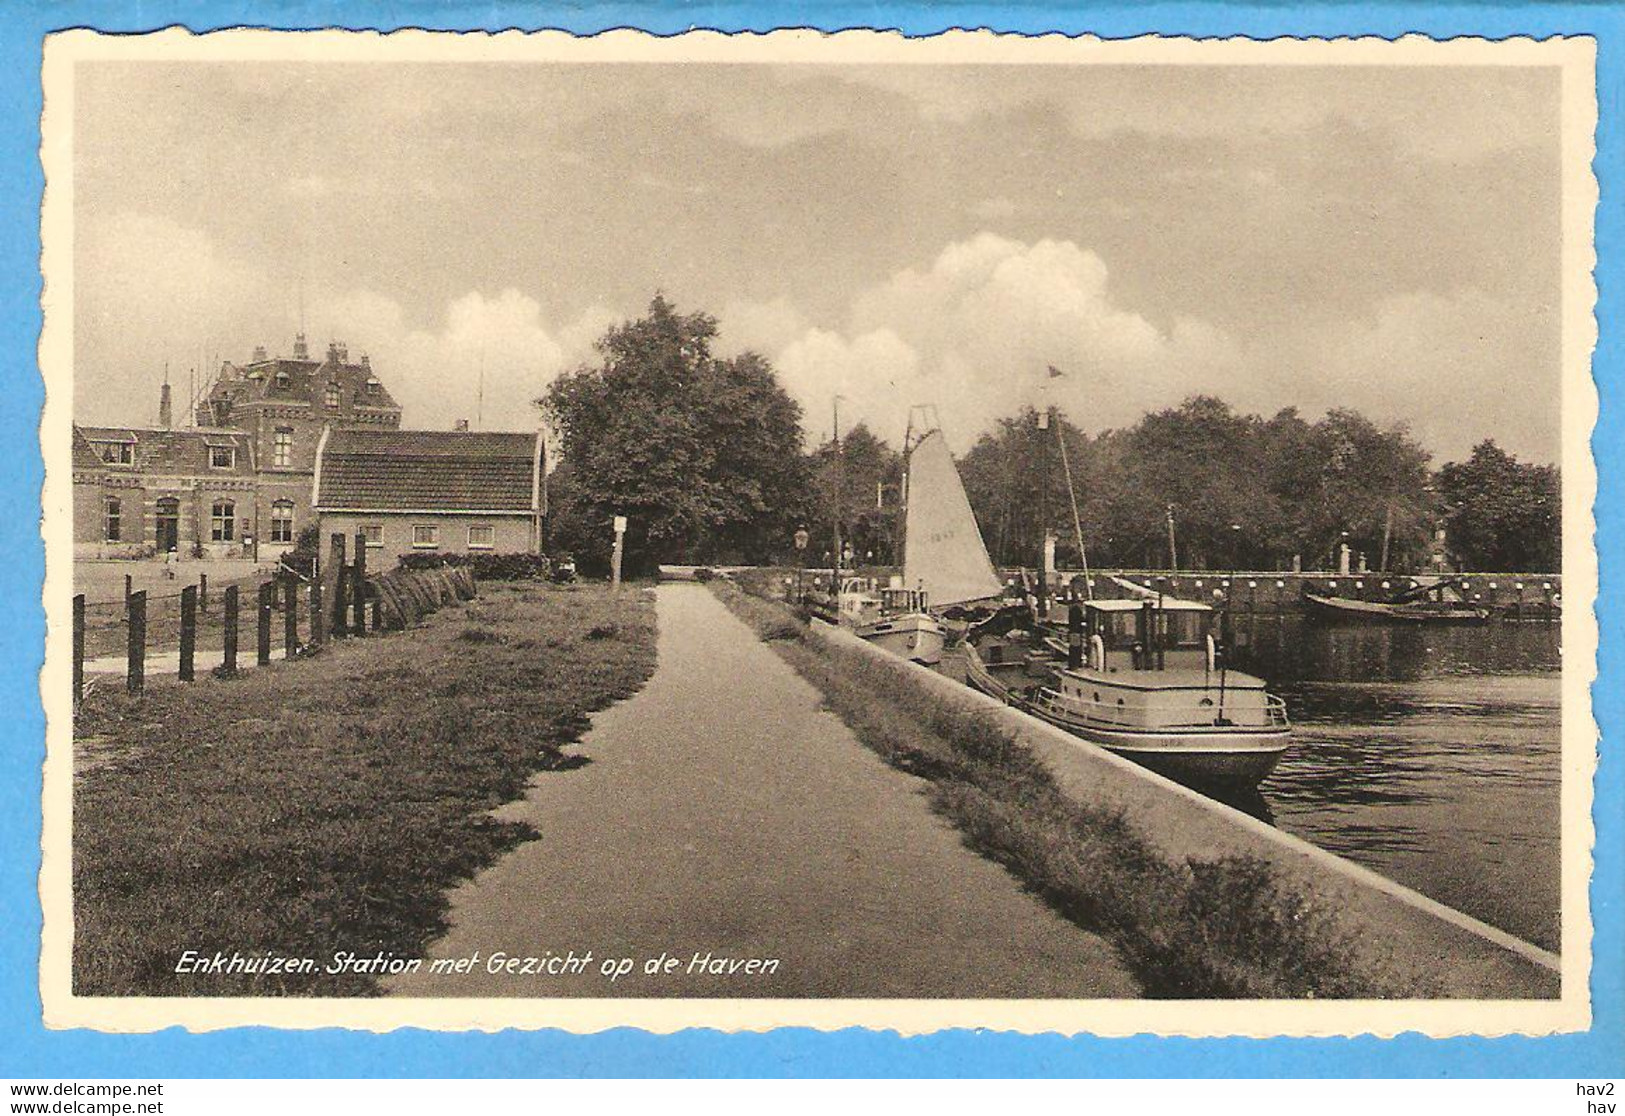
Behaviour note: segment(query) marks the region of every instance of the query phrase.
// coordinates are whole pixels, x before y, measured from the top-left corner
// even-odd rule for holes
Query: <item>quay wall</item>
[[[1091,571],[1097,590],[1115,576],[1174,596],[1227,604],[1232,611],[1301,612],[1303,592],[1381,602],[1408,589],[1447,581],[1466,601],[1535,619],[1557,614],[1561,609],[1561,575],[1518,573],[1407,574],[1255,571],[1184,571],[1107,569]],[[1082,571],[1057,570],[1058,583],[1065,585]]]
[[[1171,860],[1251,855],[1269,864],[1284,882],[1336,916],[1357,942],[1357,963],[1416,987],[1418,997],[1449,999],[1553,999],[1561,995],[1560,963],[1558,957],[1371,871],[1125,760],[926,668],[898,658],[832,626],[815,621],[810,627],[812,638],[865,654],[895,671],[901,684],[920,687],[950,706],[988,714],[1011,732],[1045,763],[1065,793],[1092,806],[1115,806]]]
[[[1511,573],[1407,574],[1257,571],[1177,571],[1109,568],[1090,571],[1097,590],[1114,595],[1111,577],[1119,577],[1170,595],[1227,605],[1232,612],[1294,613],[1303,611],[1302,595],[1306,590],[1320,595],[1382,601],[1408,589],[1447,581],[1465,600],[1502,611],[1505,615],[1529,620],[1556,619],[1562,611],[1562,576],[1557,574]],[[697,570],[708,569],[710,573],[734,575],[749,572],[762,577],[795,578],[797,567],[706,567],[661,565],[661,577],[666,580],[693,580]],[[900,572],[896,567],[861,567],[852,573],[882,579]],[[830,568],[808,567],[798,571],[810,586],[815,578],[829,578]],[[1057,583],[1063,587],[1082,571],[1065,569],[1057,571]],[[1019,570],[1000,570],[1006,580],[1019,579]]]

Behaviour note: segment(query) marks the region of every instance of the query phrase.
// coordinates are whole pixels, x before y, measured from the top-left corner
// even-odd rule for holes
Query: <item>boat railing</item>
[[[1225,723],[1220,719],[1227,713],[1244,714],[1246,727],[1269,728],[1289,728],[1290,724],[1285,700],[1275,695],[1265,694],[1263,706],[1231,707],[1228,711],[1218,705],[1193,707],[1189,703],[1155,699],[1137,702],[1132,706],[1062,694],[1052,688],[1039,687],[1030,700],[1033,706],[1053,716],[1139,728],[1184,728],[1209,727]]]

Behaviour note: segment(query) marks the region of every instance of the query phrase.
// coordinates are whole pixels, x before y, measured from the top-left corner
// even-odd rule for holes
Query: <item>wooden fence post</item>
[[[283,583],[283,595],[285,659],[293,659],[299,650],[298,627],[299,612],[297,598],[297,584],[291,579]]]
[[[312,578],[310,589],[310,627],[312,644],[318,648],[326,643],[326,617],[323,605],[323,582],[321,576]]]
[[[133,579],[131,574],[125,573],[124,578],[125,587],[124,594],[127,603],[133,592]]]
[[[332,620],[330,631],[335,638],[343,636],[348,631],[348,617],[346,595],[346,537],[341,533],[334,533],[330,540],[330,553],[328,566],[324,573],[332,589]]]
[[[127,691],[138,696],[144,690],[144,653],[145,647],[147,594],[145,590],[131,593],[126,602],[128,631]]]
[[[239,604],[239,586],[231,585],[225,589],[223,596],[223,656],[222,673],[228,677],[235,675],[237,671]]]
[[[354,613],[353,632],[357,635],[365,635],[367,630],[366,603],[366,541],[364,529],[358,528],[355,535],[355,551],[353,563],[353,579]]]
[[[73,699],[76,706],[82,701],[84,688],[85,613],[85,595],[79,593],[73,599],[72,625]]]
[[[197,598],[198,598],[198,609],[206,614],[208,610],[208,581],[206,573],[200,573],[199,578]]]
[[[267,581],[260,585],[258,598],[257,651],[257,663],[262,666],[270,663],[271,645],[271,615],[274,602],[275,582]]]
[[[180,600],[180,623],[179,680],[183,682],[190,682],[194,680],[194,668],[196,636],[196,621],[198,590],[191,585],[182,589]]]

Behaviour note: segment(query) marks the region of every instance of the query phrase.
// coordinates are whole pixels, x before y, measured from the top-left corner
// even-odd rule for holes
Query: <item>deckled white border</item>
[[[1591,169],[1597,113],[1594,39],[1472,39],[1202,40],[1148,36],[1129,41],[954,31],[922,40],[870,31],[739,34],[696,32],[664,39],[625,29],[582,38],[565,33],[315,32],[223,31],[201,36],[174,29],[145,36],[105,36],[85,30],[57,34],[46,41],[41,155],[47,182],[42,221],[45,324],[38,353],[47,388],[41,433],[48,642],[40,686],[47,718],[41,898],[45,915],[41,981],[46,1026],[144,1032],[177,1025],[198,1031],[237,1026],[472,1029],[557,1028],[583,1033],[630,1025],[662,1034],[693,1026],[752,1032],[781,1026],[886,1028],[913,1035],[950,1027],[1110,1035],[1257,1036],[1544,1034],[1589,1026],[1591,807],[1597,733],[1588,693],[1595,677],[1597,560],[1593,542],[1596,472],[1589,445],[1598,407],[1589,361],[1596,342],[1593,222],[1599,191]],[[1564,617],[1563,622],[1563,997],[1556,1001],[1375,1002],[892,1000],[656,1000],[91,998],[72,996],[70,982],[72,753],[68,607],[72,581],[71,444],[73,353],[73,66],[94,60],[159,61],[625,63],[934,64],[1389,66],[1397,65],[1552,66],[1562,67]]]

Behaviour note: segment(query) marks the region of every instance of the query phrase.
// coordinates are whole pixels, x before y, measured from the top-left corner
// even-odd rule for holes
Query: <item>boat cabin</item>
[[[841,579],[837,599],[839,622],[843,624],[856,624],[870,621],[881,609],[881,597],[877,594],[874,579],[858,576],[846,576]]]
[[[1052,712],[1089,723],[1143,731],[1183,731],[1203,727],[1276,729],[1287,725],[1284,702],[1267,693],[1262,679],[1221,666],[1213,629],[1216,613],[1203,603],[1166,598],[1155,600],[1106,600],[1085,602],[1085,670],[1061,670],[1051,702]]]
[[[1215,613],[1208,605],[1198,602],[1167,598],[1160,600],[1093,600],[1084,603],[1084,661],[1093,669],[1107,673],[1154,670],[1212,670],[1215,666],[1215,645],[1212,630]]]
[[[927,611],[927,594],[923,588],[905,588],[896,583],[880,590],[881,610],[885,615],[923,613]]]

